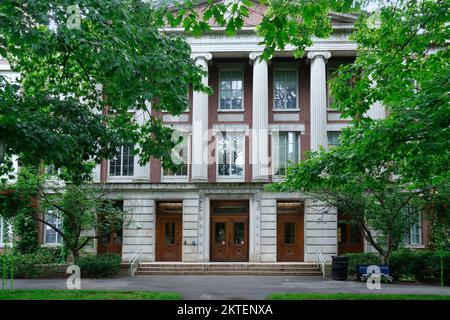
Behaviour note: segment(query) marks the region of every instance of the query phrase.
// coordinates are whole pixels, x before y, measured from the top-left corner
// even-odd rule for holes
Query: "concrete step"
[[[187,268],[192,269],[209,269],[209,270],[226,268],[227,269],[253,270],[254,269],[262,270],[267,269],[279,269],[288,270],[303,269],[316,268],[316,265],[289,266],[228,266],[224,265],[210,266],[206,265],[202,266],[196,266],[188,265],[184,266],[164,265],[142,265],[141,263],[140,268],[162,268],[185,269]]]
[[[136,275],[263,275],[278,276],[276,275],[294,276],[305,275],[318,276],[322,274],[317,268],[315,263],[142,263],[136,272]]]
[[[231,275],[235,276],[244,275],[267,276],[320,276],[321,272],[317,270],[311,271],[297,271],[299,272],[291,271],[285,271],[281,272],[273,271],[220,271],[186,271],[182,270],[172,271],[145,271],[137,270],[135,275]]]

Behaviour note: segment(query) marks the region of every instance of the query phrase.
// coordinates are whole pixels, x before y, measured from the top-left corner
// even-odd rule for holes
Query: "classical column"
[[[192,121],[192,166],[191,181],[196,182],[207,182],[208,178],[208,100],[208,95],[205,93],[193,91]],[[199,53],[191,55],[195,60],[196,64],[204,70],[208,72],[208,62],[213,56],[209,53]],[[208,76],[204,76],[202,80],[203,85],[208,85]]]
[[[262,52],[252,52],[249,56],[251,61],[253,64],[253,83],[252,106],[252,149],[252,180],[256,182],[261,182],[268,181],[268,106],[268,65],[266,61],[258,59]]]
[[[312,151],[319,150],[319,146],[327,147],[328,144],[326,124],[327,126],[327,96],[326,73],[326,62],[331,56],[331,52],[308,52],[307,57],[311,59],[310,92],[310,117],[311,125],[310,127],[311,143],[310,147]]]

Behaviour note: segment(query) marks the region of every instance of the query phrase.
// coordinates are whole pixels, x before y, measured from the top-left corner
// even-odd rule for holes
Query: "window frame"
[[[241,182],[245,181],[246,167],[246,136],[245,131],[237,130],[227,130],[223,131],[216,132],[216,157],[215,161],[216,167],[216,178],[217,182]],[[223,137],[223,133],[225,133],[225,137],[229,135],[240,135],[242,138],[242,149],[243,157],[244,161],[243,162],[242,175],[219,175],[219,160],[220,156],[219,143],[221,136]],[[229,165],[231,166],[231,162]]]
[[[12,246],[13,234],[12,225],[11,223],[7,223],[1,216],[0,219],[0,248],[10,247]],[[8,234],[8,236],[11,241],[9,242],[5,242],[4,240],[5,234],[5,230]]]
[[[280,181],[284,179],[284,175],[275,174],[278,169],[279,171],[279,159],[276,158],[279,157],[279,152],[278,150],[280,133],[287,133],[287,134],[291,133],[296,135],[296,144],[298,149],[297,152],[297,162],[301,161],[301,131],[286,131],[278,130],[276,131],[272,131],[271,136],[272,136],[271,143],[272,171],[272,176],[275,181]]]
[[[335,145],[329,143],[330,141],[330,139],[329,134],[332,133],[337,133],[338,135],[338,140],[341,134],[341,131],[337,130],[330,130],[328,131],[327,129],[327,147],[329,151],[331,147],[332,148],[335,147],[339,145],[339,143]]]
[[[126,144],[128,145],[121,145],[120,148],[121,149],[120,154],[121,163],[120,166],[120,170],[121,174],[119,175],[112,175],[111,172],[111,163],[112,159],[108,159],[108,179],[112,180],[131,179],[135,176],[136,166],[137,159],[135,154],[133,154],[133,160],[132,162],[133,166],[133,174],[131,175],[123,175],[123,150],[125,146],[130,146],[132,150],[133,153],[134,153],[134,145],[130,144]]]
[[[278,112],[287,112],[298,111],[300,110],[299,97],[299,72],[298,68],[292,67],[276,67],[273,69],[272,76],[272,110]],[[295,108],[277,108],[276,105],[276,101],[275,97],[276,97],[275,91],[276,93],[275,78],[275,73],[279,71],[283,71],[284,72],[288,71],[295,72],[296,86],[296,99]]]
[[[245,85],[244,78],[245,74],[243,69],[242,68],[230,67],[223,67],[218,70],[218,102],[217,111],[220,112],[241,112],[245,111]],[[222,73],[224,72],[240,72],[242,77],[242,98],[241,96],[242,104],[242,108],[238,109],[222,109],[221,106],[221,94],[222,90],[221,87]]]
[[[419,210],[417,214],[418,215],[417,220],[415,223],[409,226],[404,235],[403,240],[405,247],[410,248],[424,248],[423,234],[422,217],[422,212]],[[413,232],[413,228],[417,225],[419,242],[417,243],[412,243],[411,241]],[[405,209],[407,210],[406,214],[410,214],[410,208],[408,207]],[[406,216],[406,219],[408,219],[408,216]]]
[[[53,229],[45,224],[43,224],[43,231],[42,246],[48,247],[59,246],[63,244],[63,240],[60,234],[59,234]],[[44,219],[47,223],[48,219],[49,211],[52,210],[56,213],[55,219],[58,219],[58,223],[55,225],[59,228],[60,228],[62,224],[62,220],[56,209],[47,208],[44,215]],[[47,242],[47,228],[48,228],[52,229],[50,230],[55,233],[55,242]],[[57,241],[60,240],[60,242]]]
[[[164,173],[164,169],[161,165],[161,182],[189,182],[190,176],[189,164],[190,160],[191,152],[191,139],[192,135],[191,132],[183,131],[181,131],[180,135],[184,135],[188,138],[186,140],[187,148],[187,175],[165,175]]]

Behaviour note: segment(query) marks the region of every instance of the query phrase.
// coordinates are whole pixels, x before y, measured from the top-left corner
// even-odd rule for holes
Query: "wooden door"
[[[337,232],[338,238],[338,254],[349,253],[360,253],[364,251],[364,247],[363,238],[361,230],[348,215],[344,215],[338,212],[338,228]]]
[[[248,217],[231,217],[228,222],[229,226],[229,261],[248,261]]]
[[[122,228],[121,228],[117,230],[113,229],[111,233],[107,235],[101,236],[98,241],[97,252],[97,254],[111,253],[121,255],[122,253]]]
[[[156,217],[156,261],[182,261],[182,216],[181,212],[165,212],[162,210],[158,210]]]
[[[219,217],[211,217],[211,261],[248,261],[248,217],[238,217],[223,216]]]
[[[304,261],[304,232],[303,207],[301,203],[291,205],[291,202],[287,205],[279,204],[277,212],[277,261],[282,262],[300,262]]]
[[[111,224],[111,229],[108,233],[104,234],[98,229],[99,237],[97,243],[97,254],[101,254],[110,253],[121,255],[122,253],[122,246],[123,230],[123,226],[118,224]],[[123,201],[115,200],[117,201],[113,201],[113,206],[119,210],[123,211]],[[108,216],[103,216],[99,215],[98,218],[99,220],[110,219]]]
[[[248,201],[220,201],[211,204],[211,230],[210,261],[228,261],[243,262],[248,261],[248,230],[249,226],[248,211]]]

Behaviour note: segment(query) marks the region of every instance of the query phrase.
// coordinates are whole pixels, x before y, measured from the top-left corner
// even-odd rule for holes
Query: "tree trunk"
[[[80,257],[80,255],[79,250],[74,249],[72,250],[71,248],[73,259],[73,263],[76,265],[78,265]]]

